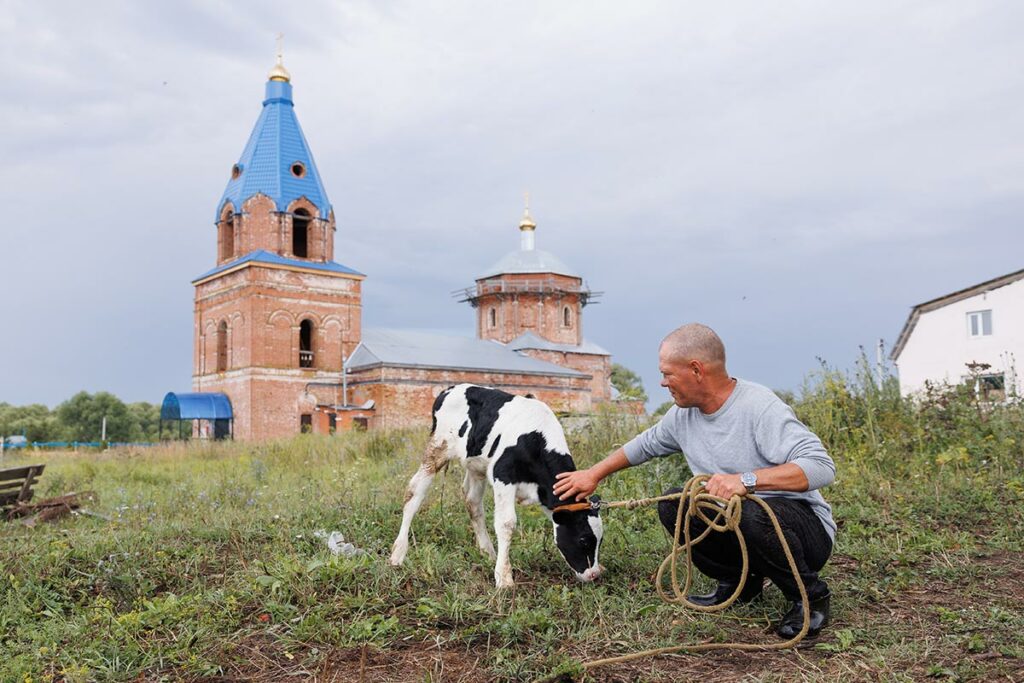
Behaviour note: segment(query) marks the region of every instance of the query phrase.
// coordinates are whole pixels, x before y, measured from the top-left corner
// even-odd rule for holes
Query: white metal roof
[[[508,348],[515,350],[530,349],[559,351],[564,352],[611,356],[611,353],[598,345],[584,339],[580,345],[565,344],[553,342],[539,337],[531,332],[525,332],[507,344]]]
[[[550,252],[538,249],[520,249],[508,253],[479,276],[478,280],[502,274],[538,273],[550,273],[580,278],[581,276]]]
[[[495,371],[525,374],[589,377],[587,374],[526,356],[498,342],[458,336],[437,334],[411,330],[380,328],[364,328],[361,342],[346,363],[350,371],[380,365],[396,365],[410,367]]]

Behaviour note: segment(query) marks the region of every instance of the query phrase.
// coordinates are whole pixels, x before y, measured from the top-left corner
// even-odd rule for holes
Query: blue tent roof
[[[292,98],[292,85],[288,82],[271,80],[266,83],[266,95],[261,113],[238,162],[239,176],[231,179],[217,207],[215,221],[220,220],[220,213],[226,202],[230,201],[236,213],[241,211],[242,202],[260,192],[274,200],[279,211],[284,211],[292,201],[304,196],[319,208],[321,218],[328,218],[331,207],[311,153],[295,114]],[[291,171],[294,162],[300,162],[306,169],[300,178]]]
[[[233,415],[230,400],[224,393],[182,393],[168,392],[164,398],[161,408],[161,420],[218,419],[232,419]]]
[[[319,262],[288,258],[263,250],[256,250],[230,262],[223,264],[212,269],[194,279],[193,283],[247,262],[265,263],[297,267],[309,269],[363,276],[364,274],[336,262]]]

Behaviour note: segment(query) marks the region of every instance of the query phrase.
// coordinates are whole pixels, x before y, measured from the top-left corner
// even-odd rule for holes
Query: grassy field
[[[453,469],[440,479],[414,525],[414,542],[405,566],[394,570],[385,561],[400,519],[404,485],[415,468],[426,432],[389,432],[260,444],[205,444],[87,455],[50,454],[6,457],[3,466],[39,461],[48,465],[38,496],[92,489],[99,495],[93,510],[113,518],[73,517],[32,529],[0,522],[0,680],[7,682],[211,680],[458,681],[527,680],[560,669],[570,672],[581,661],[659,646],[710,639],[773,642],[769,624],[785,607],[775,587],[760,601],[710,618],[660,603],[650,579],[669,547],[651,509],[606,512],[603,561],[608,571],[597,585],[578,585],[555,551],[549,525],[538,509],[522,508],[512,552],[517,588],[500,594],[494,590],[491,563],[475,549],[460,496],[461,473]],[[834,591],[834,624],[819,638],[791,652],[664,657],[594,671],[589,680],[611,681],[974,680],[1024,680],[1024,575],[1020,553],[1024,536],[1023,411],[1018,405],[993,409],[977,404],[968,391],[940,390],[917,407],[900,399],[892,381],[876,387],[871,380],[824,371],[810,381],[797,408],[825,440],[839,467],[838,481],[826,491],[840,525],[836,552],[825,573]],[[681,458],[669,458],[624,472],[601,486],[605,499],[647,496],[688,477]],[[570,439],[578,464],[593,462],[642,426],[603,418]],[[331,556],[317,530],[338,530],[367,553],[351,559]]]

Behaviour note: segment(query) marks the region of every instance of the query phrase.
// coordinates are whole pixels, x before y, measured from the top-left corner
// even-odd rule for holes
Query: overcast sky
[[[688,320],[709,323],[726,341],[732,373],[779,389],[797,389],[821,358],[841,368],[851,367],[861,345],[893,344],[912,304],[1024,267],[1024,2],[896,2],[548,2],[412,1],[204,2],[3,2],[0,30],[5,95],[0,99],[0,187],[4,209],[0,232],[0,402],[57,404],[79,390],[114,392],[126,400],[159,402],[166,391],[191,389],[194,278],[215,265],[214,211],[258,114],[280,30],[299,118],[337,216],[336,260],[364,273],[364,325],[473,331],[474,310],[450,297],[517,244],[523,190],[530,190],[538,247],[555,253],[605,296],[584,311],[584,334],[642,375],[654,405],[668,398],[658,386],[656,347],[665,333]]]

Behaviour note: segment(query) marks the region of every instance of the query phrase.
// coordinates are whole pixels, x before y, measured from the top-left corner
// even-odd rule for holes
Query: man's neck
[[[724,405],[731,395],[737,385],[737,379],[729,377],[709,389],[708,398],[698,406],[702,414],[709,415],[715,413]]]

